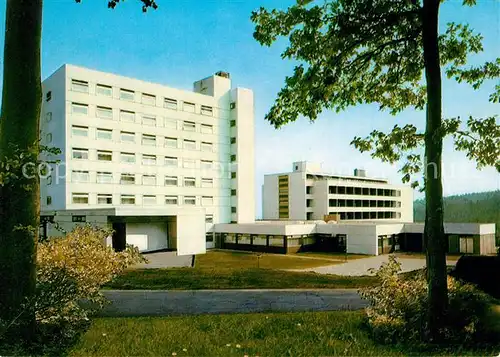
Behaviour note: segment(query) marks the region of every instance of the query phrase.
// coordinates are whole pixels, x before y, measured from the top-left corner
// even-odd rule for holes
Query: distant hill
[[[495,191],[481,192],[450,196],[444,198],[444,222],[466,222],[489,223],[496,223],[496,229],[497,245],[500,245],[500,190]],[[414,202],[414,221],[425,221],[425,200],[421,199]]]

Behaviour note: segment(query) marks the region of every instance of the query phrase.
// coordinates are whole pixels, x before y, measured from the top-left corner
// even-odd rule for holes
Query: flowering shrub
[[[77,227],[63,238],[52,238],[38,245],[37,254],[37,291],[35,303],[30,305],[35,309],[36,319],[41,322],[60,322],[86,319],[89,312],[96,308],[103,306],[105,299],[99,291],[102,286],[111,280],[129,266],[133,264],[145,261],[136,247],[128,246],[124,252],[115,252],[112,248],[105,245],[106,238],[113,232],[107,230],[86,225]]]
[[[361,289],[360,293],[363,298],[368,300],[370,304],[366,311],[368,324],[374,336],[378,340],[386,343],[409,342],[419,342],[424,340],[427,329],[427,282],[423,270],[410,277],[400,276],[401,266],[395,257],[391,255],[388,263],[383,264],[376,272],[376,276],[380,279],[381,284],[377,286]],[[442,334],[449,343],[465,343],[488,339],[492,332],[488,325],[488,316],[492,300],[488,295],[476,289],[473,285],[462,283],[448,276],[448,285],[449,307],[446,324]]]

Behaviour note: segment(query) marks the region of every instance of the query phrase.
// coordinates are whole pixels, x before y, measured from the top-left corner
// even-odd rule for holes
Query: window
[[[97,106],[96,111],[96,117],[106,119],[113,119],[113,113],[112,108],[106,107]]]
[[[112,204],[112,194],[98,194],[97,197],[97,203],[100,204]]]
[[[144,115],[142,117],[142,123],[143,125],[152,126],[156,126],[156,118],[154,116]]]
[[[112,97],[112,87],[110,86],[99,84],[97,84],[96,87],[96,94],[99,95],[105,96]]]
[[[187,205],[196,205],[196,197],[194,196],[185,196],[184,199],[184,204]]]
[[[232,179],[236,179],[237,175],[236,172],[231,172],[231,177]]]
[[[237,190],[235,189],[231,189],[231,196],[236,196],[237,194]]]
[[[166,196],[165,199],[165,204],[168,205],[177,205],[178,203],[178,197],[176,196]]]
[[[120,136],[121,142],[135,143],[135,133],[131,132],[120,131]]]
[[[72,135],[75,136],[88,137],[88,134],[89,128],[84,126],[79,126],[73,125],[72,128]]]
[[[97,183],[112,183],[113,181],[113,174],[110,172],[97,172]]]
[[[45,116],[45,118],[46,122],[50,122],[52,119],[52,112],[47,112]]]
[[[184,180],[184,186],[187,187],[195,187],[196,185],[196,179],[192,177],[185,177]]]
[[[234,154],[230,156],[230,161],[232,162],[236,161],[236,155]]]
[[[74,91],[79,92],[88,93],[89,89],[88,84],[89,83],[85,81],[75,80],[73,79],[71,83],[71,90]]]
[[[206,223],[213,223],[213,215],[209,214],[210,215],[206,215],[205,219]]]
[[[183,111],[188,112],[194,113],[195,111],[195,104],[190,102],[183,102]]]
[[[184,139],[183,144],[183,148],[185,149],[192,150],[196,150],[196,142],[193,140],[188,140]]]
[[[167,128],[177,130],[177,119],[165,118],[164,125]]]
[[[147,165],[149,166],[156,165],[156,156],[154,155],[149,155],[143,154],[142,157],[142,165]]]
[[[72,173],[72,182],[78,182],[82,183],[89,182],[90,180],[89,171],[79,171],[73,170]]]
[[[175,157],[165,157],[165,166],[176,167],[178,166],[178,159]]]
[[[72,218],[72,222],[86,222],[86,216],[78,215],[73,215]]]
[[[237,143],[236,142],[236,138],[235,137],[231,137],[230,139],[230,143],[233,144]]]
[[[121,173],[120,184],[124,184],[129,185],[135,184],[135,175],[133,174],[122,174]]]
[[[112,161],[112,151],[97,150],[97,160],[100,161]]]
[[[183,130],[186,131],[194,132],[196,129],[196,124],[193,122],[184,121],[183,124]]]
[[[133,195],[121,195],[121,204],[132,205],[136,204],[135,203],[135,196]]]
[[[135,113],[130,111],[121,110],[120,113],[120,121],[132,123],[135,122]]]
[[[135,95],[134,91],[132,91],[124,89],[120,89],[120,99],[123,100],[130,101],[134,101],[135,97]]]
[[[213,127],[212,125],[202,124],[201,125],[201,132],[203,133],[212,134],[213,132]]]
[[[231,120],[230,123],[230,127],[235,127],[236,125],[236,121],[235,120]]]
[[[50,91],[49,90],[46,94],[46,102],[49,102],[51,100],[52,96],[52,92]]]
[[[142,145],[152,146],[156,146],[156,138],[154,135],[150,135],[144,134],[142,136]]]
[[[88,204],[89,200],[88,193],[73,193],[72,196],[72,203],[75,204]]]
[[[47,205],[51,205],[52,201],[52,197],[51,196],[47,196],[46,199],[46,203]]]
[[[96,135],[97,139],[108,140],[112,140],[112,130],[108,129],[97,128]]]
[[[196,160],[192,159],[183,159],[183,167],[186,168],[196,168]]]
[[[154,195],[144,195],[143,198],[143,205],[155,205],[157,203],[156,200],[156,196]]]
[[[88,105],[84,104],[76,103],[72,103],[72,113],[74,114],[87,115],[88,113]]]
[[[230,104],[230,108],[231,110],[236,108],[236,103],[235,102],[231,102]]]
[[[47,179],[47,185],[51,185],[52,183],[52,176],[48,176]]]
[[[202,205],[205,206],[212,206],[213,204],[213,197],[211,196],[203,196],[202,199]]]
[[[142,180],[142,184],[145,185],[156,186],[156,176],[154,175],[143,175]]]
[[[211,178],[202,178],[201,181],[201,186],[204,187],[213,187],[213,179]]]
[[[207,160],[201,160],[200,164],[200,168],[203,169],[212,169],[213,167],[213,161]]]
[[[236,207],[232,206],[234,207],[231,207],[231,213],[236,213],[237,212]]]
[[[213,108],[211,106],[207,106],[203,105],[201,107],[201,114],[211,116],[213,116]]]
[[[123,163],[135,163],[135,154],[131,153],[121,153],[120,157],[120,161]]]
[[[169,98],[165,98],[164,101],[164,108],[175,110],[177,110],[177,100]]]
[[[72,155],[73,159],[78,159],[87,160],[89,157],[88,153],[88,149],[80,149],[74,148],[72,151]]]
[[[141,99],[142,103],[148,105],[155,106],[156,104],[156,97],[153,95],[143,93]]]
[[[164,146],[167,147],[173,148],[177,148],[177,138],[170,137],[166,137],[165,140]]]
[[[201,151],[210,152],[214,151],[213,150],[213,144],[209,142],[202,142],[201,145]]]
[[[165,179],[165,186],[178,186],[178,178],[175,176],[166,176]]]
[[[49,134],[46,134],[46,143],[51,143],[53,138],[51,133],[47,133]]]

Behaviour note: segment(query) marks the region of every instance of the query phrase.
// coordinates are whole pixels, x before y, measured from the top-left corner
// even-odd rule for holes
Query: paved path
[[[373,275],[367,271],[372,268],[377,269],[384,263],[388,261],[389,255],[381,255],[348,261],[347,263],[324,266],[314,268],[300,269],[295,269],[291,271],[310,271],[322,274],[331,274],[347,276],[352,276]],[[426,264],[425,259],[413,258],[398,258],[397,260],[402,264],[402,272],[406,272],[424,268]],[[456,261],[447,261],[447,265],[455,265]]]
[[[366,306],[366,302],[360,298],[356,290],[350,289],[314,290],[281,290],[215,290],[169,291],[137,290],[130,291],[110,290],[103,291],[104,294],[112,303],[104,308],[98,315],[103,316],[113,317],[122,316],[151,316],[211,314],[230,313],[281,312],[321,311],[340,310],[351,310],[360,309]]]

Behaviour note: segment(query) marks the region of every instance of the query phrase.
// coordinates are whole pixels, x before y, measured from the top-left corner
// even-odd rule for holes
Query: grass
[[[195,268],[206,269],[236,269],[255,268],[259,267],[265,269],[302,269],[313,268],[321,266],[338,264],[339,263],[326,259],[307,259],[300,257],[296,257],[292,255],[270,254],[262,254],[249,252],[233,251],[210,251],[205,254],[196,256]]]
[[[377,284],[377,278],[368,276],[356,277],[350,277],[330,275],[323,275],[312,273],[293,272],[269,269],[248,268],[244,269],[210,268],[171,268],[169,269],[145,269],[131,270],[126,272],[107,285],[107,288],[129,290],[147,289],[156,290],[188,290],[211,289],[285,289],[300,288],[304,289],[339,288],[357,288]]]
[[[243,314],[190,316],[153,318],[105,318],[95,319],[90,328],[69,352],[69,356],[158,356],[266,356],[333,356],[340,355],[363,356],[445,355],[498,355],[498,350],[469,351],[458,348],[450,350],[417,350],[411,347],[380,345],[372,340],[364,327],[362,311],[340,311],[335,312]]]

